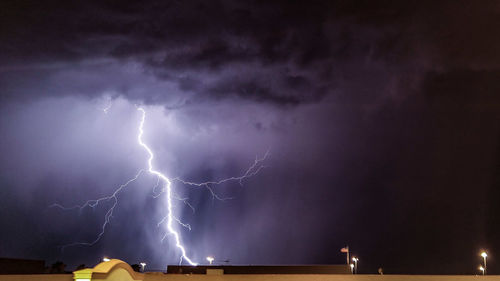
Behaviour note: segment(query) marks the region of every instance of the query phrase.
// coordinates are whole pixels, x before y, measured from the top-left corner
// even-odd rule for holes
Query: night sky
[[[93,266],[105,255],[132,263],[147,261],[149,269],[164,269],[166,264],[177,264],[180,256],[170,236],[161,242],[166,227],[157,225],[166,212],[165,196],[153,198],[156,178],[146,173],[119,193],[117,207],[102,239],[93,246],[60,247],[68,243],[94,241],[112,202],[81,210],[64,210],[48,207],[55,202],[68,207],[107,195],[147,166],[147,154],[136,142],[141,115],[135,107],[140,105],[147,111],[144,139],[155,153],[154,166],[170,177],[200,182],[238,176],[269,150],[264,169],[250,178],[213,187],[219,195],[233,199],[224,201],[215,200],[207,189],[173,183],[175,194],[188,200],[195,212],[181,201],[174,201],[176,217],[192,226],[191,232],[175,224],[191,258],[202,263],[209,254],[233,264],[341,264],[346,258],[339,250],[347,244],[358,258],[361,273],[376,273],[380,266],[387,273],[477,274],[482,249],[489,251],[488,273],[500,273],[500,179],[500,1],[147,1],[48,1],[0,1],[0,256],[64,261],[70,270],[82,263]]]

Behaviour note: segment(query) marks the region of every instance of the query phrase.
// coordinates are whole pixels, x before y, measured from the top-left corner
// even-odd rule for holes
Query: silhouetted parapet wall
[[[80,270],[73,272],[73,277],[75,281],[105,280],[109,280],[130,281],[144,280],[144,274],[134,271],[128,264],[123,261],[116,259],[112,259],[109,261],[103,262],[99,264],[93,268],[89,268]]]
[[[0,281],[74,281],[72,277],[72,274],[14,274],[10,275],[0,275]]]
[[[45,261],[41,260],[20,259],[10,258],[0,258],[0,274],[41,274],[45,273]]]
[[[229,274],[352,274],[349,265],[250,265],[246,266],[242,265],[212,265],[208,266],[206,265],[192,266],[172,265],[168,265],[167,270],[167,274],[210,274],[210,272],[221,272],[226,275]]]

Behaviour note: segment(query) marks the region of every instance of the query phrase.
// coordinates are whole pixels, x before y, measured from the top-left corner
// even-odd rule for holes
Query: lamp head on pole
[[[209,256],[207,258],[206,256],[206,260],[209,262],[210,266],[213,262],[214,260],[214,257],[213,256]]]

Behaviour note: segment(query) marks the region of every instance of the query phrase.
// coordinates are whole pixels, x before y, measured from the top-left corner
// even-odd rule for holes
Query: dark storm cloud
[[[131,4],[124,8],[122,3],[49,1],[43,4],[21,2],[3,3],[2,28],[0,49],[3,70],[33,64],[73,63],[86,60],[108,58],[137,61],[145,66],[144,71],[176,84],[180,92],[194,92],[197,99],[234,97],[278,104],[296,104],[316,101],[328,94],[338,94],[334,85],[345,76],[349,76],[359,68],[376,71],[385,72],[383,79],[398,79],[398,75],[387,74],[394,68],[411,68],[416,80],[427,66],[424,61],[432,59],[426,53],[429,49],[441,47],[444,43],[436,41],[437,47],[422,32],[431,28],[430,24],[412,20],[428,9],[430,18],[440,26],[447,23],[445,18],[441,20],[431,4],[402,4],[397,2],[355,3],[314,1],[306,6],[301,3],[247,1],[243,2],[223,1],[173,1],[161,2],[149,1]],[[28,72],[24,79],[45,79]],[[227,69],[236,69],[240,76],[229,75]],[[54,70],[42,71],[43,76],[51,75]],[[348,87],[356,87],[357,81],[350,81]],[[145,99],[161,100],[161,97],[150,98],[145,92]],[[14,96],[7,85],[6,95]],[[5,77],[2,84],[10,82]]]
[[[446,104],[460,106],[467,106],[498,107],[498,96],[500,92],[500,69],[492,70],[463,70],[455,70],[444,73],[429,73],[427,79],[425,79],[425,92],[428,97],[431,104],[441,103]]]

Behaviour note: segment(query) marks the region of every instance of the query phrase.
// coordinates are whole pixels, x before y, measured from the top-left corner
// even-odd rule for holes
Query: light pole
[[[140,264],[142,269],[142,272],[146,271],[145,270],[146,263],[145,262],[141,262]]]
[[[479,266],[479,270],[482,271],[482,275],[485,275],[485,268],[483,266]]]
[[[487,254],[486,252],[482,252],[481,255],[483,257],[484,265],[483,275],[485,275],[487,270]]]
[[[352,259],[354,263],[354,273],[357,274],[358,263],[359,259],[355,257],[352,258]]]
[[[209,263],[211,266],[214,260],[214,257],[210,256],[206,257],[206,259]]]

